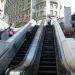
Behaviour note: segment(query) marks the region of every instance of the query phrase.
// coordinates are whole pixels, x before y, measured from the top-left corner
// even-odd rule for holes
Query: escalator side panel
[[[33,39],[38,28],[38,26],[35,26],[31,31],[30,33],[29,30],[26,34],[26,37],[24,42],[20,48],[11,62],[7,68],[7,69],[12,67],[12,68],[19,64],[23,59],[25,57],[25,53],[26,54],[29,47]]]

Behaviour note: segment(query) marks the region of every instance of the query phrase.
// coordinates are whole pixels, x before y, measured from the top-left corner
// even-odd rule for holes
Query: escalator
[[[20,63],[23,59],[32,41],[38,28],[38,26],[35,26],[32,30],[27,32],[26,35],[25,40],[23,44],[13,59],[8,67],[8,68],[13,67],[14,67]]]
[[[53,26],[46,26],[45,29],[45,34],[43,44],[40,58],[38,71],[37,75],[57,75],[57,71],[56,58],[55,44],[54,34],[54,30]]]

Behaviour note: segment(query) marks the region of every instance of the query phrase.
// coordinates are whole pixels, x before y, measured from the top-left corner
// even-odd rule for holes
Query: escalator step
[[[53,42],[46,42],[42,45],[46,46],[44,45],[49,45],[50,47],[50,44],[56,44]]]
[[[42,54],[55,54],[55,51],[48,49],[50,50],[42,51]]]
[[[46,42],[51,41],[49,42],[54,42],[53,38],[49,40],[48,39],[47,37],[44,41],[44,42],[48,41]]]
[[[40,65],[39,70],[48,71],[48,70],[52,71],[56,71],[56,66],[47,66],[43,65],[45,66],[41,66]]]
[[[45,45],[47,46],[43,46],[43,47],[48,48],[55,48],[53,44],[53,46],[50,45],[50,46]]]
[[[43,66],[56,66],[56,62],[46,61],[41,61],[40,64],[41,66],[45,65]]]
[[[55,58],[55,54],[42,54],[41,57],[46,57],[46,58],[50,57]]]
[[[15,60],[17,61],[12,61],[13,66],[14,65],[20,62],[21,61]]]
[[[54,51],[55,49],[55,48],[51,46],[47,47],[49,46],[46,46],[41,49],[45,50],[49,50],[52,51],[50,50]]]
[[[55,62],[57,60],[54,58],[43,58],[42,56],[41,61],[50,61]]]
[[[48,45],[55,44],[55,42],[47,41],[46,40],[43,44],[43,45],[47,45],[48,43]]]
[[[54,44],[53,46],[49,46],[45,45],[43,47],[47,48],[51,48],[51,49],[55,48]]]
[[[15,56],[23,56],[25,54],[20,54],[20,53]]]
[[[16,60],[20,60],[18,61],[22,60],[23,57],[16,57],[15,56],[14,61]]]
[[[25,53],[27,51],[22,50],[24,51],[20,51],[17,53]]]
[[[38,75],[58,75],[56,73],[58,72],[55,71],[40,71],[39,70]]]

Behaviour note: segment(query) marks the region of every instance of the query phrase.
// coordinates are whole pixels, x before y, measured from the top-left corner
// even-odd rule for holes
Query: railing
[[[20,31],[17,32],[17,33],[7,40],[6,41],[6,42],[10,42],[14,43],[17,49],[19,49],[22,44],[24,41],[25,37],[25,33],[32,27],[30,23],[28,23],[23,27],[22,27]]]
[[[32,21],[31,23],[27,23],[21,30],[16,33],[14,34],[16,35],[14,35],[6,41],[4,42],[5,41],[0,41],[1,42],[2,42],[0,46],[0,74],[4,71],[11,61],[15,55],[17,51],[18,51],[25,39],[25,35],[28,30],[29,29],[33,27],[31,26],[33,23]]]
[[[60,48],[61,56],[60,54],[61,58],[60,56],[61,60],[65,59],[62,57],[64,53],[63,54],[62,42],[64,42],[65,38],[64,34],[61,29],[61,27],[60,27],[58,22],[56,21],[53,22],[53,23],[55,30],[56,37]],[[62,37],[61,38],[61,36],[62,36]]]
[[[54,20],[53,22],[54,28],[55,26],[55,31],[57,39],[60,49],[60,52],[59,50],[61,57],[60,58],[63,65],[66,67],[67,71],[68,71],[72,74],[70,75],[74,75],[75,73],[75,57],[74,52],[75,54],[75,50],[73,50],[67,41],[67,39],[66,39],[62,30],[58,22],[56,21],[58,20]]]
[[[6,73],[9,73],[9,75],[11,75],[11,74],[14,75],[14,74],[17,75],[21,75],[19,74],[24,73],[24,70],[28,67],[30,66],[33,61],[33,59],[34,61],[38,50],[38,49],[40,41],[42,38],[42,34],[43,36],[42,32],[43,33],[44,21],[43,21],[38,30],[37,31],[37,32],[31,45],[28,50],[27,56],[25,56],[22,62],[14,68],[12,70],[11,68],[9,72]],[[8,74],[4,74],[6,75]]]
[[[30,66],[31,62],[33,62],[34,57],[37,53],[37,50],[39,46],[40,41],[42,36],[44,24],[44,21],[43,21],[38,30],[32,43],[29,49],[29,52],[26,58],[26,59],[25,63],[21,66],[21,68],[25,67],[25,68],[29,66]]]

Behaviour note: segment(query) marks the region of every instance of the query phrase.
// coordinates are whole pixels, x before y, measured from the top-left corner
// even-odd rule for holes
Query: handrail
[[[7,42],[11,42],[15,44],[17,49],[19,49],[23,42],[24,42],[25,36],[25,34],[31,27],[32,29],[35,21],[34,20],[27,23],[27,24],[20,29],[20,31],[16,32],[15,35],[14,35],[7,40],[5,41]],[[21,35],[21,36],[20,37],[20,35]]]
[[[65,38],[64,33],[63,33],[59,24],[55,19],[53,22],[53,23],[55,30],[56,37],[59,45],[60,47],[61,57],[61,61],[64,62],[62,60],[64,60],[64,56],[63,58],[64,54],[62,46],[62,42],[66,41],[65,40]],[[62,36],[62,37],[61,38],[61,36]]]
[[[53,22],[55,29],[56,35],[60,48],[61,55],[62,57],[62,61],[60,61],[64,63],[63,64],[68,71],[70,71],[70,73],[75,74],[75,55],[72,54],[75,52],[71,47],[70,45],[69,47],[69,43],[68,43],[66,38],[65,37],[63,32],[58,22],[56,21],[58,20],[54,20],[54,24]]]
[[[12,72],[17,73],[15,72],[20,72],[20,70],[24,70],[25,69],[29,66],[30,66],[33,60],[35,55],[36,55],[40,41],[42,36],[44,24],[44,19],[40,26],[36,33],[36,34],[33,41],[28,50],[28,52],[27,56],[25,56],[22,62],[14,68],[10,70],[8,71],[10,72],[6,72],[9,73],[11,75]],[[8,74],[4,74],[6,75]],[[16,75],[16,74],[15,73],[15,75]],[[18,75],[19,75],[19,74],[18,73]]]
[[[60,58],[61,61],[63,65],[67,68],[68,68],[66,62],[64,51],[64,49],[63,45],[66,40],[66,39],[62,30],[58,22],[56,21],[58,20],[54,20],[55,23],[54,24],[56,34],[58,45],[59,43],[61,57]]]
[[[7,40],[5,41],[8,45],[8,43],[11,43],[17,45],[18,43],[18,41],[22,40],[24,41],[23,38],[25,39],[25,37],[24,36],[27,31],[31,28],[33,23],[29,23],[29,21],[27,24],[20,29],[20,31],[19,31]],[[4,42],[4,41],[0,40],[3,42]],[[21,33],[21,37],[20,35]],[[19,40],[19,39],[20,39],[21,40]],[[21,45],[21,42],[20,43]]]
[[[7,40],[5,41],[10,42],[12,42],[16,40],[16,39],[19,35],[19,34],[23,33],[23,30],[25,32],[27,27],[27,30],[30,25],[31,27],[30,23],[28,23],[23,27],[22,27],[20,31],[17,32],[17,33]]]
[[[25,68],[29,66],[30,66],[31,62],[32,62],[37,50],[37,48],[39,44],[40,40],[42,36],[43,29],[44,25],[43,22],[44,24],[44,19],[43,21],[39,28],[37,32],[31,45],[29,49],[29,52],[25,61],[25,62],[21,67],[21,68],[25,67]]]
[[[18,36],[20,33],[19,32],[22,32],[20,31],[17,33],[18,34],[17,37],[16,34],[12,37],[8,39],[7,41],[3,41],[1,39],[2,43],[5,42],[5,44],[2,45],[6,45],[7,44],[7,46],[6,49],[3,47],[2,52],[0,53],[0,59],[8,50],[10,47],[13,46],[13,44],[15,44],[15,41],[19,36]],[[27,27],[23,29],[27,29]],[[12,44],[10,45],[10,44]],[[23,30],[22,30],[23,31]],[[25,32],[26,33],[26,32]],[[18,40],[19,41],[19,40]],[[23,40],[24,41],[24,40]],[[14,42],[14,43],[13,43]]]
[[[9,64],[11,61],[12,60],[16,53],[19,49],[24,41],[25,39],[25,34],[26,34],[26,32],[28,31],[28,29],[30,29],[32,26],[31,26],[33,23],[28,23],[19,31],[15,35],[13,35],[14,36],[8,39],[7,41],[5,41],[5,43],[3,43],[3,46],[0,49],[1,54],[0,55],[1,57],[0,57],[0,75],[6,68]],[[5,46],[6,44],[7,46]],[[32,24],[30,25],[30,24]],[[7,47],[5,48],[5,47]],[[21,35],[21,36],[20,36]]]

